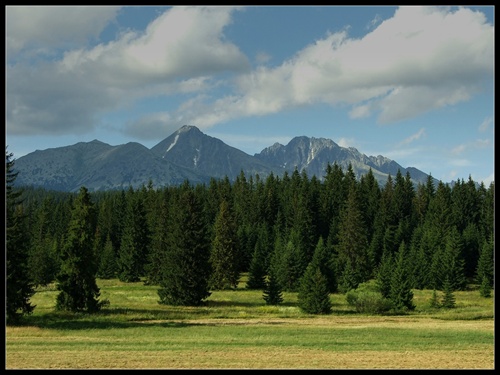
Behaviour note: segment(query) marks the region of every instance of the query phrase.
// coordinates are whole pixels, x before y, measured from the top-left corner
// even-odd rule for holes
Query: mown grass
[[[346,303],[344,294],[332,294],[333,313],[329,315],[311,315],[303,313],[297,306],[297,293],[284,293],[284,303],[278,306],[267,306],[260,291],[244,290],[245,280],[243,277],[237,290],[213,291],[205,306],[195,307],[158,305],[157,287],[134,283],[123,283],[117,280],[98,280],[102,299],[109,299],[110,305],[95,315],[55,312],[54,308],[57,292],[54,285],[39,289],[31,301],[38,306],[21,326],[7,326],[6,343],[6,368],[318,368],[494,368],[494,298],[481,298],[477,290],[455,292],[456,309],[432,309],[428,306],[432,290],[414,291],[415,311],[406,315],[372,316],[357,313]]]

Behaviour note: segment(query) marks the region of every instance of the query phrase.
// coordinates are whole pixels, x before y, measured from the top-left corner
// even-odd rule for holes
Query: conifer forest
[[[188,181],[176,186],[155,187],[151,184],[135,189],[89,192],[83,185],[78,194],[15,186],[15,163],[6,152],[7,316],[13,319],[34,310],[29,300],[38,286],[56,283],[59,292],[56,309],[95,312],[103,305],[95,279],[117,278],[125,282],[141,282],[158,287],[158,304],[200,306],[213,290],[236,288],[243,272],[248,274],[247,288],[262,290],[266,303],[279,304],[282,291],[298,292],[300,308],[312,313],[328,313],[330,308],[327,296],[331,293],[348,293],[367,281],[375,279],[381,293],[396,310],[412,310],[411,289],[428,289],[449,292],[466,289],[470,283],[481,285],[481,293],[487,295],[494,285],[494,182],[487,187],[470,179],[457,181],[452,185],[441,182],[435,184],[430,176],[426,184],[413,184],[410,174],[390,176],[381,187],[370,171],[357,180],[350,166],[344,171],[335,163],[327,166],[322,180],[299,171],[266,177],[239,175],[235,180],[213,179],[207,184],[192,185]]]

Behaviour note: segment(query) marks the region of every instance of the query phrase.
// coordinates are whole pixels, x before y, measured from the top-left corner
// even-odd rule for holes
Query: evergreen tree
[[[212,242],[210,261],[212,272],[210,282],[212,289],[217,290],[237,287],[239,278],[239,250],[237,240],[237,228],[232,210],[225,198],[221,203],[219,212],[216,218],[214,226],[215,237]]]
[[[261,289],[265,288],[266,284],[266,279],[267,269],[266,260],[268,251],[269,243],[266,225],[263,223],[259,226],[258,235],[248,273],[248,278],[246,286],[247,289]]]
[[[341,275],[341,279],[346,280],[344,274],[348,262],[353,269],[349,271],[351,275],[355,275],[358,279],[354,281],[354,285],[349,286],[356,288],[358,284],[367,280],[371,274],[371,269],[368,254],[368,244],[364,220],[362,214],[356,186],[353,182],[349,193],[348,198],[342,214],[339,229],[339,241],[337,246],[338,262],[339,269],[337,272]],[[339,283],[339,289],[348,290],[347,285]]]
[[[480,286],[480,296],[486,298],[492,297],[491,296],[491,286],[487,276],[483,276],[482,279]]]
[[[111,239],[110,235],[108,233],[106,240],[100,259],[98,271],[97,276],[103,279],[110,279],[116,277],[117,268],[117,264],[116,256]]]
[[[279,283],[273,270],[270,270],[269,276],[267,281],[265,281],[265,287],[263,291],[263,298],[266,302],[267,305],[277,305],[283,302],[283,296],[282,289]]]
[[[307,268],[302,278],[301,277],[300,287],[297,298],[298,298],[298,306],[303,311],[310,314],[327,314],[331,313],[332,305],[329,292],[328,281],[326,277],[322,273],[318,265],[310,264]]]
[[[333,255],[325,244],[323,239],[324,238],[320,237],[317,243],[313,257],[311,261],[312,264],[319,267],[322,273],[327,279],[329,292],[332,293],[336,292],[338,287],[335,272],[335,266],[334,262]]]
[[[432,308],[440,308],[441,306],[438,299],[437,294],[437,293],[436,289],[433,289],[433,291],[431,299],[429,303],[429,306]]]
[[[490,288],[494,286],[494,240],[492,234],[489,239],[490,240],[485,240],[481,249],[481,253],[479,259],[477,267],[475,279],[477,283],[487,283]]]
[[[442,279],[448,278],[453,290],[465,290],[467,283],[465,276],[465,270],[463,256],[462,254],[463,248],[461,237],[456,227],[457,226],[452,226],[448,233],[442,259],[442,265],[440,274]]]
[[[394,268],[393,256],[390,252],[386,250],[383,254],[380,264],[378,268],[377,273],[376,283],[379,290],[384,298],[389,298],[391,290],[391,281]]]
[[[405,264],[406,252],[406,246],[403,241],[396,256],[395,265],[391,280],[391,288],[389,298],[392,302],[397,312],[400,311],[414,310],[415,306],[413,302],[413,293],[411,290],[410,281],[408,278],[408,274],[407,265]]]
[[[59,269],[58,242],[51,228],[51,216],[53,215],[54,205],[53,198],[47,195],[43,200],[41,205],[37,211],[34,226],[34,231],[30,254],[29,255],[28,266],[30,273],[30,277],[36,286],[41,285],[45,286],[54,281],[57,273]]]
[[[140,277],[144,275],[144,269],[148,255],[148,250],[150,242],[150,233],[147,221],[146,213],[142,198],[130,187],[127,196],[127,203],[126,220],[123,232],[120,246],[118,263],[119,269],[119,280],[126,282],[136,282],[140,280]]]
[[[160,304],[195,306],[201,305],[211,294],[209,290],[209,280],[211,272],[209,260],[210,254],[210,238],[203,210],[203,204],[193,190],[189,183],[185,182],[179,189],[178,196],[174,197],[174,201],[171,210],[169,226],[170,230],[168,234],[165,258],[163,265],[158,295]]]
[[[444,293],[441,305],[446,308],[454,308],[455,306],[455,297],[453,291],[453,287],[449,277],[446,277],[443,284],[443,293]]]
[[[32,313],[35,307],[30,300],[35,293],[34,285],[29,275],[28,264],[29,239],[27,236],[26,220],[21,199],[22,191],[14,187],[14,183],[18,173],[14,171],[14,166],[15,162],[12,153],[8,153],[6,148],[6,219],[6,311],[6,315],[7,323],[16,323],[25,315]]]
[[[55,309],[73,311],[85,311],[91,313],[97,312],[102,307],[98,299],[100,292],[96,282],[97,262],[93,247],[95,228],[95,208],[87,189],[82,186],[73,204],[69,226],[65,242],[62,249],[61,262],[61,269],[57,277],[57,288],[60,292],[57,297]]]

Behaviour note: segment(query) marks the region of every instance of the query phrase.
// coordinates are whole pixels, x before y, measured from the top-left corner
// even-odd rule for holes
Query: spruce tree
[[[476,282],[481,284],[486,283],[488,284],[490,288],[494,286],[494,243],[493,236],[492,234],[489,240],[484,240],[481,251],[476,271],[476,276],[475,278]]]
[[[65,242],[62,249],[61,262],[61,269],[57,277],[57,288],[60,292],[56,300],[56,309],[76,312],[81,311],[92,313],[96,312],[102,307],[98,299],[100,291],[96,283],[96,275],[98,266],[93,246],[95,229],[95,209],[87,189],[83,185],[73,203],[69,226]]]
[[[377,271],[376,283],[379,290],[384,298],[389,298],[390,296],[392,275],[394,268],[393,255],[387,250],[383,252],[381,261]]]
[[[480,286],[480,296],[486,298],[490,298],[491,296],[491,291],[492,289],[489,281],[487,277],[488,276],[483,276],[482,279]]]
[[[210,283],[213,290],[218,290],[237,287],[239,278],[239,249],[237,239],[237,228],[234,215],[231,208],[226,200],[222,200],[219,212],[216,218],[214,226],[214,232],[215,236],[212,242],[210,261],[212,271]]]
[[[438,308],[442,306],[440,304],[437,296],[437,293],[436,289],[433,289],[433,291],[432,296],[430,300],[429,305],[432,308]]]
[[[310,314],[331,314],[332,305],[329,292],[328,281],[326,277],[322,273],[319,266],[311,264],[309,264],[301,280],[298,295],[298,306],[303,311]]]
[[[255,244],[253,255],[249,266],[248,277],[246,288],[249,289],[263,289],[266,285],[266,276],[267,272],[266,261],[269,243],[268,239],[267,230],[264,223],[259,227],[257,240]]]
[[[270,270],[269,276],[267,281],[265,281],[265,287],[263,291],[263,298],[266,302],[267,305],[277,305],[283,302],[283,298],[282,289],[279,283],[273,270]]]
[[[207,221],[204,216],[203,205],[198,195],[197,196],[187,181],[180,188],[171,208],[169,227],[165,258],[161,274],[160,287],[158,291],[160,304],[195,306],[201,305],[211,294],[209,290],[209,282],[211,271],[209,260],[210,254],[210,238],[207,226]]]
[[[411,289],[410,281],[408,277],[409,273],[405,262],[406,256],[406,246],[403,241],[401,244],[395,260],[395,268],[392,275],[391,282],[391,288],[389,298],[392,302],[396,311],[400,311],[404,312],[408,310],[414,310],[415,306],[413,302],[413,293]]]
[[[455,297],[453,291],[453,287],[452,282],[451,282],[449,277],[446,277],[444,281],[443,288],[443,293],[444,293],[441,305],[446,308],[454,308],[455,306]]]
[[[29,274],[28,265],[29,238],[27,236],[26,217],[23,211],[23,207],[21,199],[22,191],[14,187],[14,183],[18,173],[14,171],[14,161],[12,153],[8,153],[6,147],[6,239],[6,314],[7,324],[16,323],[24,316],[32,313],[35,307],[30,300],[35,293],[34,286]]]

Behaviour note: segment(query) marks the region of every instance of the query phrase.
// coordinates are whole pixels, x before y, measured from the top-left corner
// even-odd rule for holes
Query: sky
[[[455,7],[385,6],[191,6],[160,7],[156,6],[6,6],[6,146],[15,158],[40,150],[71,145],[96,139],[114,146],[136,141],[150,149],[184,125],[194,125],[204,133],[252,155],[277,142],[285,145],[296,136],[327,138],[344,147],[353,147],[367,156],[385,156],[405,167],[414,167],[444,182],[471,178],[488,186],[494,177],[494,6]]]

